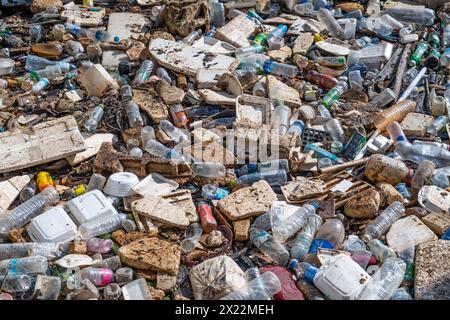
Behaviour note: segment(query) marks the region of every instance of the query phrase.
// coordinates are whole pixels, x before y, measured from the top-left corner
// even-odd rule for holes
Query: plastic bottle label
[[[315,239],[312,243],[310,248],[308,252],[310,254],[317,254],[319,248],[332,249],[334,248],[334,245],[332,243],[325,240],[319,239]]]

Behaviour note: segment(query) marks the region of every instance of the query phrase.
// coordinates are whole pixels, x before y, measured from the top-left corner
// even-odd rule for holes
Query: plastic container
[[[86,121],[84,126],[86,130],[90,132],[94,132],[96,129],[104,114],[104,106],[102,105],[97,105],[92,111],[87,121]]]
[[[202,224],[198,223],[194,223],[190,225],[189,225],[185,232],[185,239],[181,242],[180,247],[182,253],[187,253],[193,251],[197,245],[203,232]]]
[[[185,161],[185,158],[179,153],[176,150],[168,148],[159,142],[153,139],[149,140],[151,141],[148,141],[144,148],[145,151],[156,157],[168,159],[173,159],[181,161]]]
[[[251,46],[250,46],[239,48],[235,51],[235,56],[238,58],[255,54],[263,53],[265,49],[263,46],[257,45],[253,45]]]
[[[113,246],[113,241],[110,239],[91,238],[86,241],[87,249],[87,250],[91,252],[106,253],[110,252]]]
[[[279,265],[284,265],[288,262],[289,258],[289,253],[284,246],[275,241],[271,235],[267,232],[262,230],[254,229],[256,228],[251,228],[249,232],[250,236],[250,239],[254,246],[258,248],[262,252],[266,255],[275,263]]]
[[[131,86],[129,85],[123,85],[120,90],[121,101],[126,102],[131,101],[133,96],[133,92]]]
[[[77,233],[77,227],[62,207],[57,207],[47,211],[44,213],[34,218],[28,226],[27,230],[28,234],[33,241],[38,243],[45,242],[67,242],[73,240]]]
[[[119,256],[117,255],[115,255],[110,257],[99,261],[94,263],[92,266],[92,267],[99,268],[104,268],[109,269],[113,271],[115,271],[121,268],[122,266],[122,264]]]
[[[170,106],[169,110],[172,118],[173,119],[173,123],[176,127],[181,128],[186,128],[188,121],[187,114],[183,107],[181,103],[177,103]]]
[[[133,280],[133,269],[132,269],[128,267],[124,267],[117,269],[115,272],[115,279],[118,284],[127,283]]]
[[[190,44],[194,43],[194,41],[200,38],[202,34],[202,32],[200,29],[198,30],[193,31],[186,36],[183,40],[183,43],[190,45]]]
[[[190,141],[188,136],[181,130],[173,125],[170,121],[166,120],[162,120],[159,124],[160,129],[162,129],[171,139],[177,143],[182,144],[182,143]]]
[[[212,177],[217,178],[224,177],[226,173],[226,169],[223,164],[218,163],[206,162],[196,162],[191,165],[192,171],[193,171],[195,175],[203,177]]]
[[[434,24],[435,16],[435,11],[431,9],[423,7],[412,7],[410,6],[406,7],[402,6],[400,7],[394,7],[385,9],[384,13],[388,14],[394,18],[402,22],[409,23],[413,23],[421,25],[430,26]]]
[[[427,133],[431,135],[437,135],[438,132],[442,130],[448,122],[449,120],[447,116],[443,115],[437,117],[427,129]]]
[[[106,198],[104,194],[99,190],[93,190],[84,194],[65,203],[64,206],[71,214],[76,220],[80,224],[86,223],[95,219],[102,216],[111,216],[117,214],[117,210],[113,206],[110,200]]]
[[[300,3],[295,5],[293,9],[294,13],[298,14],[299,15],[307,15],[313,12],[314,8],[314,5],[311,3],[308,2],[304,3]]]
[[[398,258],[391,258],[384,262],[383,264],[377,272],[371,277],[369,281],[365,287],[358,296],[358,300],[389,300],[393,293],[400,285],[403,279],[406,268],[406,265],[404,261]]]
[[[397,257],[397,256],[393,249],[390,248],[380,241],[381,240],[375,239],[371,239],[368,243],[368,249],[376,256],[378,260],[382,262],[387,260],[388,259],[393,257]]]
[[[266,271],[261,275],[257,276],[247,283],[243,288],[238,291],[232,292],[225,296],[220,299],[222,300],[267,300],[271,298],[280,291],[281,287],[280,281],[274,273],[270,271]]]
[[[365,174],[370,180],[377,182],[386,182],[390,184],[395,184],[403,181],[407,181],[411,179],[413,175],[413,170],[408,168],[402,161],[391,158],[380,154],[371,155],[366,165]]]
[[[7,58],[0,58],[0,75],[4,75],[11,74],[13,71],[15,65],[15,61],[11,59]]]
[[[139,107],[136,103],[132,101],[128,101],[126,105],[126,110],[129,122],[129,124],[131,128],[142,127],[143,125],[143,119],[139,109]]]
[[[168,72],[165,68],[162,67],[158,67],[156,71],[156,74],[160,79],[164,80],[170,84],[172,84],[173,81]]]
[[[321,104],[329,109],[333,103],[338,100],[343,93],[348,90],[347,78],[341,78],[338,82],[336,86],[329,90],[322,100]]]
[[[32,93],[36,93],[41,91],[49,85],[49,80],[45,78],[41,78],[39,81],[32,86],[31,91]]]
[[[59,244],[55,243],[43,243],[27,242],[25,243],[12,243],[0,244],[0,261],[7,259],[18,258],[37,255],[46,257],[49,260],[53,260],[61,256],[63,247]]]
[[[332,249],[338,249],[341,247],[345,237],[345,229],[342,221],[344,217],[340,214],[335,218],[329,219],[324,222],[318,230],[307,254],[316,255],[319,248]],[[310,262],[311,256],[306,260]]]
[[[124,197],[129,196],[134,194],[133,187],[139,183],[139,178],[134,174],[130,172],[118,172],[111,175],[108,179],[103,190],[106,194],[119,197]]]
[[[114,231],[120,228],[123,220],[127,218],[125,214],[113,214],[115,215],[100,216],[97,218],[84,223],[80,225],[78,230],[83,239],[88,239]]]
[[[151,298],[151,294],[148,287],[146,280],[144,278],[140,278],[140,279],[135,280],[127,284],[122,287],[122,293],[125,301],[126,300],[150,300]]]
[[[282,135],[286,133],[289,128],[289,124],[291,115],[291,108],[288,107],[284,105],[280,105],[276,107],[272,113],[272,118],[271,120],[272,128],[277,129],[278,129],[279,134]]]
[[[47,258],[43,256],[30,256],[32,257],[27,257],[11,259],[0,261],[0,275],[13,274],[44,274],[47,272],[48,266]]]
[[[202,228],[204,233],[209,233],[217,229],[217,222],[213,216],[211,207],[205,202],[201,201],[198,206],[197,210],[201,223]]]
[[[322,8],[320,8],[316,15],[317,19],[321,23],[325,26],[326,29],[332,36],[342,40],[345,40],[345,34],[344,30],[334,17],[329,10]]]
[[[142,64],[139,69],[136,73],[136,75],[132,83],[135,87],[142,84],[146,82],[149,78],[152,72],[154,67],[154,63],[150,60],[145,60]]]
[[[283,170],[287,172],[289,172],[289,164],[287,159],[277,159],[273,160],[259,163],[250,163],[245,165],[240,168],[235,170],[237,176],[240,176],[257,172],[265,172],[277,170]]]
[[[318,207],[319,207],[317,203],[313,203],[309,204],[306,204],[298,209],[295,213],[290,216],[279,225],[272,229],[273,236],[276,241],[283,243],[288,239],[294,235],[301,229],[303,225],[307,220],[307,215],[315,213]]]
[[[109,269],[103,268],[98,268],[88,267],[76,273],[76,277],[77,276],[82,280],[87,279],[91,281],[94,285],[99,286],[105,286],[112,282],[114,275],[113,271]]]
[[[325,89],[331,89],[335,87],[337,85],[338,81],[337,79],[331,76],[324,74],[318,72],[313,70],[309,70],[306,76],[307,80],[316,84],[324,88]]]
[[[344,143],[346,142],[345,133],[338,119],[331,119],[326,123],[325,127],[326,129],[330,134],[333,139],[341,142]]]
[[[403,216],[405,212],[405,208],[402,203],[398,201],[394,201],[379,215],[372,221],[367,225],[364,232],[363,239],[365,242],[369,242],[372,239],[376,239],[380,237],[389,230],[392,224]]]
[[[266,60],[263,65],[263,69],[265,73],[272,74],[280,76],[292,78],[297,76],[298,72],[298,68],[292,65],[280,63],[274,61]]]
[[[56,190],[51,186],[49,186],[40,193],[13,209],[10,214],[7,215],[0,218],[0,236],[6,237],[9,231],[15,228],[19,228],[23,226],[27,223],[33,218],[40,214],[44,211],[46,207],[53,205],[59,200],[59,196]]]
[[[380,14],[381,10],[380,5],[380,0],[369,0],[367,4],[367,6],[366,11],[369,16],[376,15]]]

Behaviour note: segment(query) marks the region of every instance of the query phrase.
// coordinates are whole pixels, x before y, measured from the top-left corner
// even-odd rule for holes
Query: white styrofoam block
[[[36,217],[32,220],[27,229],[27,231],[31,239],[35,242],[65,242],[73,240],[77,233],[77,227],[66,212],[62,207],[55,207]]]
[[[93,190],[81,196],[75,198],[65,203],[65,208],[69,211],[79,224],[83,224],[84,223],[92,220],[100,216],[113,214],[117,214],[116,210],[111,203],[101,191],[97,190]]]

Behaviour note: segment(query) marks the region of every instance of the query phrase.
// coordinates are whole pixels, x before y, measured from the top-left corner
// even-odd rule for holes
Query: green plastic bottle
[[[267,33],[263,32],[261,33],[260,33],[256,36],[255,37],[253,41],[253,44],[256,44],[261,46],[265,46],[267,43]]]
[[[333,102],[337,101],[344,92],[348,90],[348,85],[346,81],[347,80],[340,80],[335,87],[328,91],[328,92],[324,97],[322,100],[322,105],[326,107],[326,108],[330,108]]]
[[[409,64],[413,67],[418,65],[421,61],[424,56],[427,53],[429,45],[425,42],[420,42],[417,46],[413,54],[411,55]]]

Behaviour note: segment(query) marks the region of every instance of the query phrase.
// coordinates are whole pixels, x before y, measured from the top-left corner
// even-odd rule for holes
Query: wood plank
[[[0,157],[2,160],[0,163],[0,173],[9,172],[42,164],[61,159],[73,154],[86,150],[84,138],[82,137],[75,119],[73,116],[67,116],[58,119],[38,124],[31,129],[35,132],[30,134],[17,130],[0,133]]]

